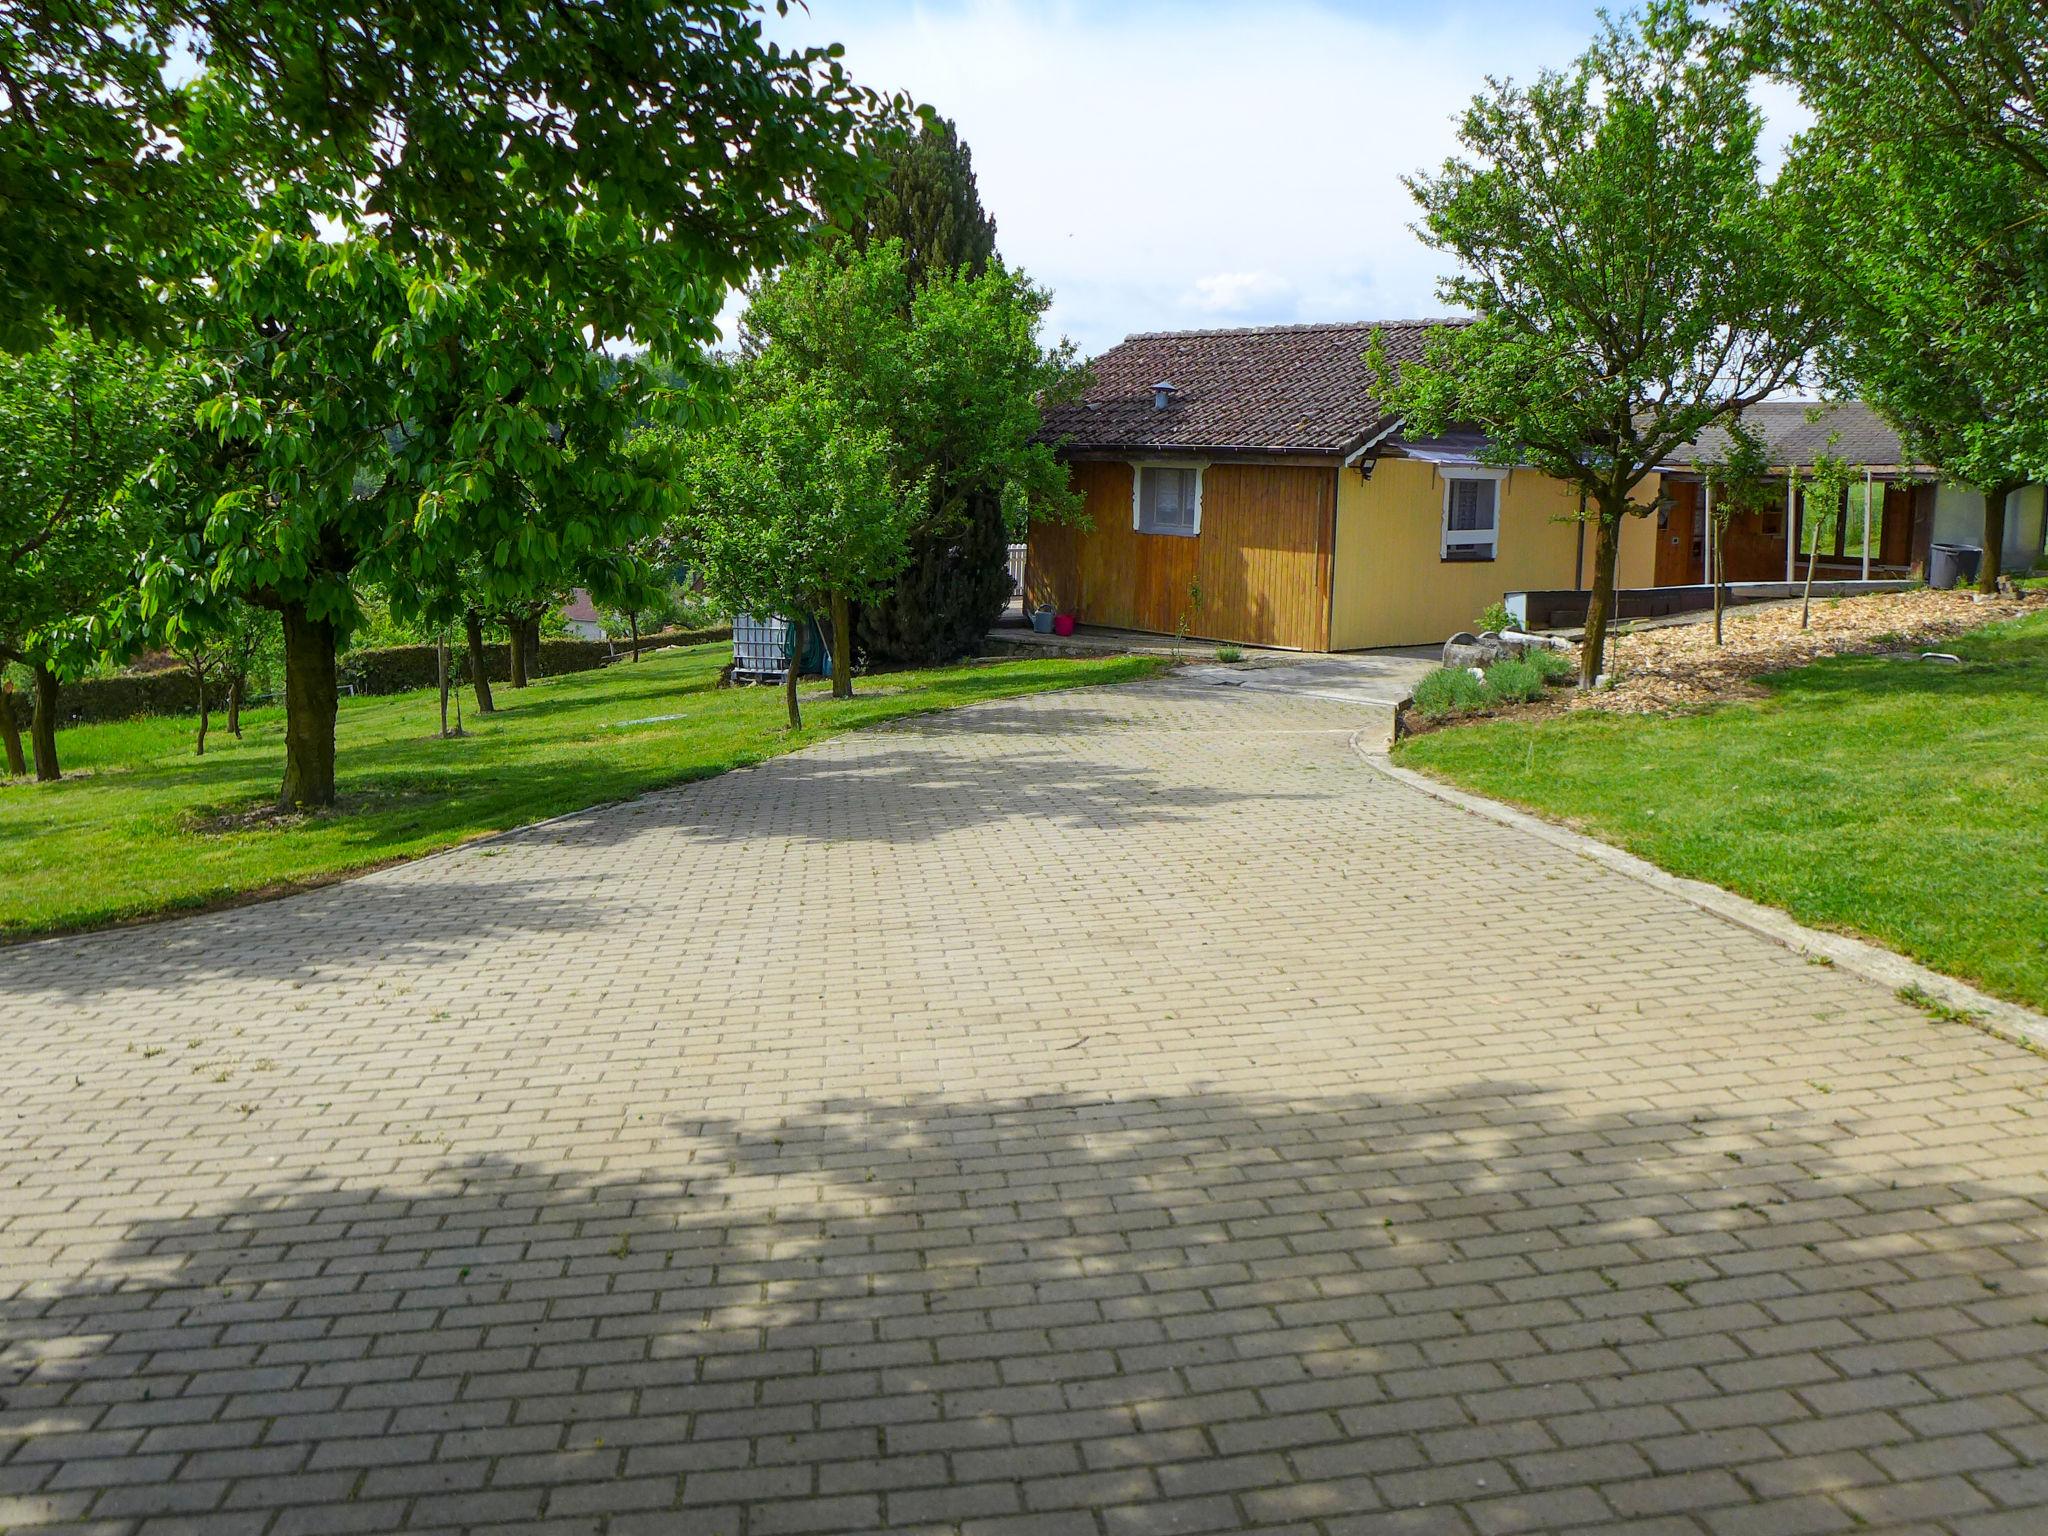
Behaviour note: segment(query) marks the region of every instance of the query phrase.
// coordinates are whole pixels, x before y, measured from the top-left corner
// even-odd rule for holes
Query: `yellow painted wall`
[[[1481,611],[1509,590],[1573,589],[1578,535],[1576,489],[1531,469],[1514,469],[1501,484],[1501,531],[1494,562],[1446,562],[1441,558],[1443,483],[1434,466],[1413,459],[1381,459],[1369,481],[1346,469],[1339,479],[1331,647],[1338,650],[1439,643],[1458,631],[1473,628]],[[1655,553],[1653,519],[1630,517],[1624,524],[1617,559],[1617,586],[1651,586]],[[1592,581],[1593,539],[1588,528],[1583,580]],[[1655,497],[1659,487],[1654,477],[1638,493],[1646,501]]]
[[[1656,539],[1655,520],[1653,516],[1631,517],[1624,520],[1617,557],[1616,588],[1645,588],[1655,586]],[[1661,476],[1651,475],[1635,493],[1639,501],[1652,504],[1661,491]],[[1589,532],[1587,582],[1591,582],[1591,538]]]

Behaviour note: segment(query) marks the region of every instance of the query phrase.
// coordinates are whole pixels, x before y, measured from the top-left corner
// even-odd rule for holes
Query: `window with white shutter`
[[[1498,555],[1498,481],[1491,477],[1446,476],[1441,557],[1445,561],[1493,561]]]
[[[1142,533],[1193,536],[1200,532],[1201,470],[1199,466],[1146,464],[1137,466],[1134,493],[1134,527]]]

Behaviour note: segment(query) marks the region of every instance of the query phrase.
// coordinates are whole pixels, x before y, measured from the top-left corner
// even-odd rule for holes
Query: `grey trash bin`
[[[1960,582],[1975,582],[1982,557],[1982,547],[1962,544],[1936,543],[1930,547],[1928,583],[1931,588],[1942,590],[1952,589]]]

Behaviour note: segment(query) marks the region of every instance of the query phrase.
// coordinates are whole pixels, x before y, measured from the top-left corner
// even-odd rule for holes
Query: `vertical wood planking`
[[[1204,472],[1201,531],[1197,537],[1138,534],[1131,526],[1132,468],[1125,463],[1083,462],[1072,465],[1073,483],[1085,496],[1093,527],[1087,532],[1036,525],[1031,530],[1026,584],[1029,603],[1050,602],[1091,624],[1172,633],[1185,621],[1190,636],[1318,650],[1327,649],[1331,539],[1336,481],[1332,468],[1212,463]],[[1189,592],[1197,584],[1202,596],[1198,607]]]

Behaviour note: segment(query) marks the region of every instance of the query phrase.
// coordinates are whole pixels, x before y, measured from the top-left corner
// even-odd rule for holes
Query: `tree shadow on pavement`
[[[635,803],[636,817],[622,818],[614,806],[557,819],[549,834],[584,848],[657,830],[679,832],[692,840],[745,844],[764,835],[835,844],[927,842],[961,834],[992,835],[1007,821],[1114,833],[1151,825],[1208,824],[1219,810],[1331,797],[1339,790],[1231,789],[1184,770],[1203,761],[1203,746],[1194,735],[1166,732],[1155,763],[1062,747],[1061,739],[1092,739],[1121,725],[1120,717],[1067,708],[1021,710],[992,705],[870,727],[822,748],[777,757],[712,780],[651,793]],[[1018,741],[995,752],[950,749],[951,742],[1013,734]]]
[[[0,1527],[183,1515],[212,1530],[504,1528],[712,1531],[815,1529],[1017,1530],[1634,1531],[1878,1528],[1917,1514],[1916,1530],[1963,1530],[1966,1515],[2003,1513],[2013,1531],[2047,1522],[2048,1290],[2042,1186],[1957,1177],[1904,1131],[1878,1092],[1730,1116],[1593,1102],[1506,1081],[1409,1094],[849,1098],[758,1123],[690,1114],[626,1135],[582,1167],[457,1154],[414,1184],[326,1177],[217,1200],[202,1191],[123,1229],[102,1258],[86,1210],[7,1236],[49,1259],[0,1306]]]
[[[556,872],[524,878],[412,881],[362,878],[208,914],[0,948],[0,999],[100,999],[129,990],[168,988],[194,982],[332,981],[398,962],[427,963],[537,936],[592,930],[604,921],[602,902],[610,884],[594,875]],[[466,858],[490,857],[484,850],[467,850]]]

